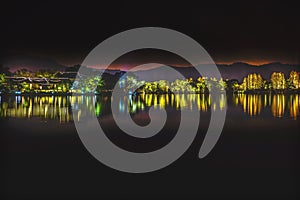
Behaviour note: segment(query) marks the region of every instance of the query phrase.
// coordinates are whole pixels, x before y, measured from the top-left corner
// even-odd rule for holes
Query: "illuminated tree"
[[[104,83],[101,77],[99,76],[93,76],[85,78],[81,81],[80,85],[73,84],[73,89],[78,89],[82,92],[87,93],[96,92],[100,92],[101,89],[104,84]],[[69,91],[70,87],[70,85],[69,84],[61,83],[57,86],[58,90],[62,92],[66,92]]]
[[[143,89],[145,93],[153,93],[153,89],[152,84],[151,82],[146,82],[144,85]]]
[[[139,88],[145,84],[145,81],[139,81],[135,75],[134,74],[130,75],[132,74],[128,75],[126,75],[123,85],[124,89],[124,91],[128,93],[132,93],[136,91],[133,90]]]
[[[192,86],[190,81],[188,80],[184,80],[183,84],[185,85],[184,88],[185,88],[183,92],[192,93],[196,92],[195,91],[195,88]]]
[[[256,90],[264,88],[264,81],[260,74],[252,73],[254,74],[249,74],[248,76],[243,79],[243,84],[245,84],[241,87],[245,90]]]
[[[34,74],[30,71],[26,69],[19,69],[21,70],[17,70],[14,75],[18,77],[26,77],[26,78],[30,77],[34,77]]]
[[[198,93],[203,93],[205,91],[206,87],[206,83],[204,78],[200,77],[199,77],[196,82],[195,85],[195,91]]]
[[[286,88],[286,83],[284,75],[284,73],[280,72],[273,72],[271,76],[271,80],[272,88],[276,90],[281,90]]]
[[[158,80],[158,88],[159,92],[163,93],[167,93],[169,89],[169,85],[168,81],[164,80],[160,80],[159,82]]]
[[[40,70],[35,73],[35,77],[41,78],[52,79],[50,78],[55,78],[58,73],[59,72],[55,72],[53,73],[46,70]]]
[[[5,75],[6,74],[0,74],[0,84],[2,84],[6,82]]]
[[[5,89],[6,81],[5,74],[0,74],[0,91],[3,91]]]
[[[289,78],[287,81],[288,83],[288,88],[291,89],[300,89],[300,82],[299,77],[300,79],[300,73],[295,71],[291,71]]]
[[[170,86],[171,91],[175,93],[191,93],[195,91],[195,90],[190,83],[188,79],[184,80],[179,80],[177,79],[171,83]]]
[[[218,83],[217,79],[215,78],[211,78],[207,80],[206,79],[206,84],[208,89],[210,90],[214,88],[215,87],[217,87]]]
[[[22,82],[19,86],[19,90],[22,92],[30,92],[30,84],[24,81],[25,82]]]
[[[242,84],[239,86],[239,90],[242,91],[246,91],[247,89],[247,78],[246,76],[243,80]]]
[[[98,92],[99,93],[102,89],[105,84],[103,79],[99,77],[98,77],[96,81],[97,85],[96,88],[96,92]]]
[[[206,88],[210,90],[213,89],[218,89],[218,91],[221,90],[225,90],[227,88],[227,84],[222,78],[219,80],[218,80],[214,77],[209,79],[207,80],[208,79],[204,79],[205,85]]]
[[[228,80],[224,83],[226,83],[226,89],[228,89],[234,92],[240,91],[239,90],[239,84],[238,80],[234,79],[230,80]]]
[[[217,87],[221,90],[223,91],[224,90],[227,88],[227,85],[225,81],[221,78],[218,82],[218,83]]]
[[[262,76],[259,74],[257,74],[257,78],[256,87],[257,89],[261,89],[264,88],[265,80],[263,80]]]

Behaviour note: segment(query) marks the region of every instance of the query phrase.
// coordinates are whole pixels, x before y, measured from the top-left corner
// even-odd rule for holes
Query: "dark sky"
[[[138,27],[153,26],[169,28],[179,31],[195,39],[204,47],[217,63],[227,63],[239,61],[245,61],[251,63],[262,63],[276,61],[287,63],[300,63],[300,14],[298,5],[284,1],[277,3],[261,3],[253,1],[243,1],[236,3],[225,1],[222,4],[215,2],[192,4],[186,1],[179,1],[182,3],[155,3],[151,1],[140,1],[140,3],[117,2],[93,4],[89,3],[66,2],[54,3],[54,1],[41,1],[33,2],[24,1],[18,2],[2,3],[0,15],[1,29],[0,28],[1,60],[12,54],[23,54],[33,56],[40,56],[54,59],[63,64],[71,65],[82,62],[85,56],[98,44],[107,38],[122,31]]]

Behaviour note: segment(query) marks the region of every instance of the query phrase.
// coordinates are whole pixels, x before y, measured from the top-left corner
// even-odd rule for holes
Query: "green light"
[[[98,102],[96,105],[95,113],[97,117],[100,116],[101,112],[101,104]]]

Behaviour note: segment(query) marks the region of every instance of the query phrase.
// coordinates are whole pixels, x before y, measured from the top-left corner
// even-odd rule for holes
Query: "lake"
[[[110,109],[112,96],[108,95],[56,96],[0,96],[1,158],[1,195],[5,198],[82,198],[89,199],[107,197],[154,198],[160,197],[173,198],[218,198],[222,197],[237,198],[273,198],[298,199],[300,195],[299,189],[300,183],[300,94],[227,94],[220,94],[215,102],[211,101],[211,96],[203,94],[182,94],[162,95],[148,94],[136,96],[125,96],[119,99],[112,99],[118,103],[117,111],[121,114],[129,112],[132,118],[138,125],[143,126],[151,122],[147,112],[151,106],[156,110],[165,109],[168,117],[165,125],[159,133],[151,138],[143,139],[132,137],[123,133],[114,122]],[[120,172],[105,166],[90,155],[81,142],[74,126],[74,120],[80,121],[86,115],[95,115],[108,138],[113,142],[124,149],[135,152],[148,152],[161,148],[172,140],[180,122],[180,109],[189,110],[198,110],[201,116],[198,133],[192,145],[183,156],[169,166],[157,171],[144,174],[132,174]],[[220,110],[226,109],[227,103],[227,112],[225,124],[220,139],[210,154],[202,159],[197,158],[198,153],[209,124],[211,113]],[[73,118],[71,105],[73,105],[75,113]]]

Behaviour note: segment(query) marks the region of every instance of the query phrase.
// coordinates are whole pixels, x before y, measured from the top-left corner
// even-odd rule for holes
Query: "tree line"
[[[289,77],[285,77],[284,72],[273,72],[269,80],[263,79],[261,75],[256,73],[252,73],[243,78],[242,83],[235,79],[227,80],[203,77],[196,78],[198,79],[189,78],[181,80],[178,79],[171,82],[165,80],[161,80],[150,82],[140,80],[135,75],[131,74],[127,75],[122,78],[122,74],[109,75],[103,74],[103,76],[90,76],[82,77],[81,81],[75,81],[75,76],[59,80],[60,72],[53,72],[45,70],[34,72],[25,69],[21,69],[9,74],[6,72],[4,73],[0,71],[0,92],[5,93],[21,92],[22,93],[33,93],[47,92],[66,93],[70,92],[77,93],[100,93],[104,91],[111,91],[116,83],[116,81],[119,81],[119,87],[128,93],[158,93],[162,94],[167,93],[203,93],[207,92],[211,89],[216,88],[220,91],[245,92],[250,91],[269,91],[273,90],[278,91],[284,91],[291,90],[296,91],[300,90],[300,73],[295,71],[290,72]],[[33,81],[36,77],[40,80],[46,80],[42,82]],[[22,77],[24,78],[19,80],[16,79]]]

